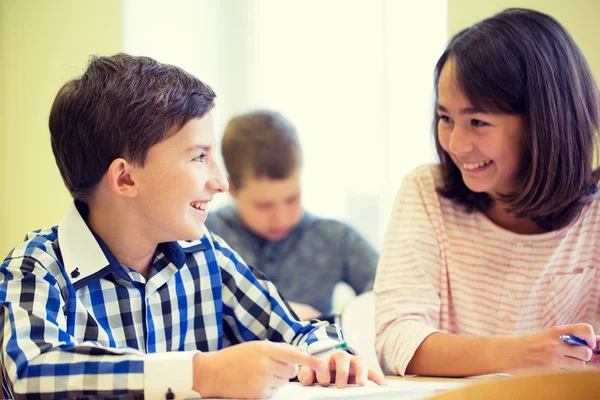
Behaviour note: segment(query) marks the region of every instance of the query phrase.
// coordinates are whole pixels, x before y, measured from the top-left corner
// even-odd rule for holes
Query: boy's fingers
[[[274,360],[286,363],[293,364],[304,365],[316,370],[325,369],[326,363],[314,356],[296,347],[289,345],[284,346],[274,346],[269,355]]]
[[[301,384],[305,386],[308,386],[313,384],[315,379],[315,375],[313,370],[308,367],[304,366],[302,367],[301,367],[298,373],[298,379]]]
[[[315,370],[316,379],[317,381],[321,386],[326,387],[331,383],[331,372],[329,368],[324,368],[319,370]]]
[[[336,380],[336,385],[339,389],[347,386],[348,378],[350,371],[350,355],[345,352],[341,352],[334,355],[333,358],[335,362]]]
[[[372,381],[381,386],[387,386],[387,382],[385,379],[383,375],[376,371],[371,369],[369,369],[368,374],[368,378],[371,382]]]
[[[287,379],[292,379],[298,376],[299,369],[298,364],[291,363],[287,363],[279,361],[272,359],[276,366],[275,376]]]
[[[367,369],[365,365],[362,361],[361,359],[352,359],[351,363],[352,362],[354,363],[354,367],[355,381],[358,385],[364,386],[367,382]]]

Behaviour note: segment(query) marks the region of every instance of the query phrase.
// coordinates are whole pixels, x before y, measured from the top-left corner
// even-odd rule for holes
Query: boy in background
[[[229,180],[229,193],[235,200],[235,204],[220,209],[210,214],[205,224],[209,229],[226,240],[242,257],[245,261],[262,271],[276,284],[300,319],[304,320],[318,317],[332,312],[332,297],[334,286],[339,282],[346,282],[359,294],[371,289],[378,260],[378,254],[356,231],[342,222],[321,218],[304,211],[301,205],[300,175],[302,164],[302,153],[295,127],[282,114],[272,111],[256,111],[235,117],[228,123],[222,141],[222,153]]]
[[[305,386],[316,381],[326,386],[334,375],[339,388],[354,380],[363,385],[368,377],[382,383],[381,376],[365,369],[360,359],[340,350],[320,359],[308,353],[343,339],[335,326],[297,321],[272,283],[237,256],[224,241],[205,232],[206,207],[215,194],[227,191],[229,185],[214,160],[215,142],[212,115],[215,94],[207,85],[179,68],[147,58],[124,55],[93,58],[84,74],[62,86],[53,104],[49,121],[52,147],[59,170],[74,200],[59,225],[27,234],[26,241],[15,248],[0,266],[0,340],[4,394],[16,398],[100,397],[160,399],[198,397],[268,397],[295,375]]]

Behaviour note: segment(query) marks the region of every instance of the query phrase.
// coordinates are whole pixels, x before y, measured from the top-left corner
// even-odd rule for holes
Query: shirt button
[[[515,292],[511,292],[510,295],[511,299],[514,300],[518,297],[517,296]]]
[[[522,249],[524,246],[523,242],[517,242],[516,245],[517,248]]]
[[[504,321],[508,322],[511,321],[512,321],[512,317],[511,316],[507,314],[507,315],[504,316]]]

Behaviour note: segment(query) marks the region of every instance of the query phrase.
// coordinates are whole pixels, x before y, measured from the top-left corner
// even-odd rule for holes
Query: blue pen
[[[562,341],[570,345],[586,346],[587,347],[588,346],[586,341],[576,336],[572,335],[561,335],[560,338]],[[600,354],[600,351],[596,349],[592,349],[595,354]]]

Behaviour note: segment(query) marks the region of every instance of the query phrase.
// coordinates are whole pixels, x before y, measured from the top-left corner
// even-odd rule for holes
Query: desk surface
[[[355,385],[342,389],[338,389],[334,386],[324,388],[318,385],[314,385],[309,387],[305,387],[298,383],[290,383],[281,388],[272,400],[311,400],[342,399],[346,398],[371,400],[398,399],[402,399],[413,400],[426,398],[479,381],[479,379],[446,378],[424,377],[401,377],[393,376],[391,377],[386,377],[388,381],[388,386],[379,387],[373,383],[363,387]]]
[[[486,381],[520,375],[522,374],[512,374],[498,373],[496,374],[491,374],[459,378],[441,377],[413,376],[407,376],[403,377],[399,376],[385,376],[386,380],[391,381],[404,381],[427,382],[462,382],[463,384],[467,384],[470,382],[477,382]]]

